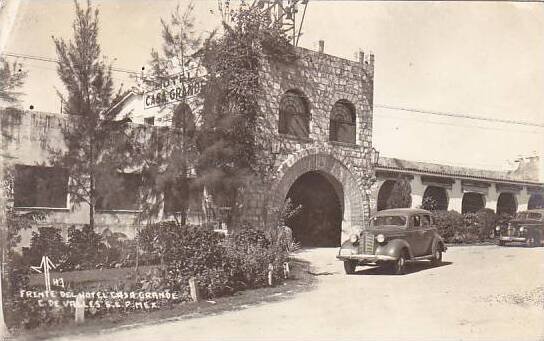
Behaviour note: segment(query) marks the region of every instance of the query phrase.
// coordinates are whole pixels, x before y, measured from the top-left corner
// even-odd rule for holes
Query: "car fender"
[[[412,250],[409,244],[406,240],[400,239],[394,239],[389,241],[383,245],[379,245],[376,250],[376,255],[384,255],[391,256],[397,258],[401,255],[401,249],[402,251],[405,247],[408,251],[410,258],[413,258]]]
[[[358,247],[359,246],[353,244],[351,241],[347,240],[348,241],[343,242],[338,251],[338,254],[340,254],[342,249],[352,249],[354,253],[357,253]]]

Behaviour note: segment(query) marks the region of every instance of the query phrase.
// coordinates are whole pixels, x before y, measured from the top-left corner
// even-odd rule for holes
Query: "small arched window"
[[[356,119],[354,106],[348,101],[344,100],[340,100],[335,103],[332,109],[330,119],[330,132],[329,136],[330,140],[355,144],[356,142]]]
[[[184,128],[182,127],[189,128],[194,126],[194,119],[191,108],[185,103],[180,103],[175,109],[172,118],[172,127],[177,128]]]
[[[193,115],[193,112],[189,106],[185,103],[181,103],[174,109],[174,113],[172,116],[172,127],[181,130],[185,132],[189,137],[193,135],[195,131],[195,119]]]
[[[310,116],[307,101],[303,94],[297,91],[291,90],[284,94],[281,100],[279,110],[279,128],[278,126],[279,133],[291,135],[299,137],[309,137],[309,126]]]

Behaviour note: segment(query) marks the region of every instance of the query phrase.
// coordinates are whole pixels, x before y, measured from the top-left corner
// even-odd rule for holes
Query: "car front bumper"
[[[499,240],[501,241],[510,242],[526,242],[527,240],[527,238],[526,237],[522,237],[506,236],[500,236]]]
[[[395,261],[396,259],[395,257],[386,255],[381,255],[359,254],[339,254],[336,258],[343,261],[349,260],[353,260],[361,262],[372,263],[379,261]]]

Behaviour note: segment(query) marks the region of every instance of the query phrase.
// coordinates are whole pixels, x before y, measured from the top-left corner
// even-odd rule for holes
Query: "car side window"
[[[420,217],[417,215],[413,215],[411,219],[412,219],[412,227],[420,227]]]
[[[423,227],[427,227],[430,226],[430,216],[428,215],[422,215],[421,218],[421,224]]]

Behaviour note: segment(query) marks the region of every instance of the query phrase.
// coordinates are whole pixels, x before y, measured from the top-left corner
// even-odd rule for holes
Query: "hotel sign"
[[[168,104],[187,100],[187,99],[198,95],[201,91],[205,81],[205,76],[187,77],[182,73],[174,75],[162,81],[158,88],[145,92],[144,97],[144,109],[167,105]]]

